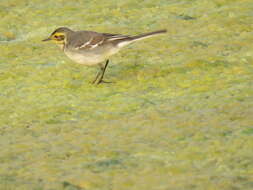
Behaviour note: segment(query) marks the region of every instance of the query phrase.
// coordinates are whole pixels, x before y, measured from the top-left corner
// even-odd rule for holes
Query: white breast
[[[77,63],[85,65],[90,66],[96,65],[104,61],[104,58],[103,57],[99,55],[90,54],[84,53],[86,54],[81,54],[70,52],[65,52],[65,53],[69,58]]]
[[[91,51],[81,52],[81,53],[77,51],[78,52],[72,51],[64,51],[65,53],[69,58],[77,63],[82,64],[88,66],[94,66],[100,63],[101,63],[107,59],[108,59],[108,57],[118,52],[118,49],[111,48],[110,50],[103,49],[103,51]]]

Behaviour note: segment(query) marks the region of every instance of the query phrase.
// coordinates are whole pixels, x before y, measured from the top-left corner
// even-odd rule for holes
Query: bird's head
[[[54,42],[59,45],[62,45],[66,43],[67,38],[69,34],[73,32],[72,30],[66,27],[61,27],[57,29],[52,33],[51,34],[49,37],[41,41],[48,41],[52,40]]]

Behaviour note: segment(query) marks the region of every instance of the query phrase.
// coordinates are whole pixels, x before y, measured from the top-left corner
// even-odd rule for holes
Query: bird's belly
[[[82,53],[70,51],[65,51],[65,53],[69,58],[77,63],[82,64],[88,66],[94,66],[106,60],[108,57],[117,52],[116,50],[111,49],[110,51],[98,52],[82,52]]]
[[[104,57],[100,55],[92,54],[85,53],[81,54],[70,52],[65,52],[66,55],[72,60],[77,63],[85,65],[90,66],[96,65],[104,61]]]

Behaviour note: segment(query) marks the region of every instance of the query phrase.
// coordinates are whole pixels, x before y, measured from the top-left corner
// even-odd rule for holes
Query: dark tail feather
[[[165,29],[162,30],[160,30],[152,32],[142,34],[138,35],[132,37],[132,40],[138,40],[144,38],[142,39],[153,36],[154,35],[165,33],[168,31]]]
[[[164,29],[165,30],[160,30],[148,33],[146,33],[134,36],[126,36],[120,39],[117,39],[115,40],[118,46],[123,47],[133,42],[147,38],[148,38],[154,35],[165,33],[168,31]]]

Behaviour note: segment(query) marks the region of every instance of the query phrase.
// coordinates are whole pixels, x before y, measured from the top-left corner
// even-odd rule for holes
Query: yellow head
[[[66,27],[61,27],[57,29],[46,39],[42,40],[43,41],[47,41],[51,40],[57,44],[61,46],[67,43],[66,42],[66,41],[69,33],[73,32],[72,30]]]

